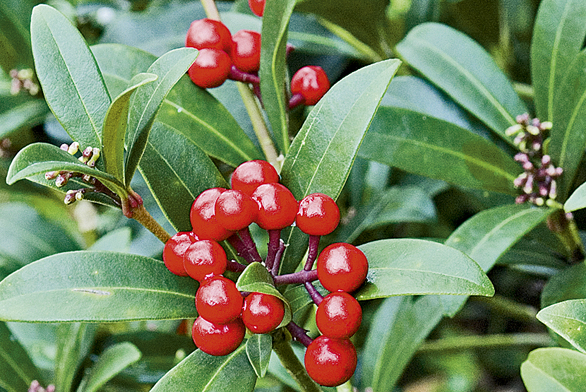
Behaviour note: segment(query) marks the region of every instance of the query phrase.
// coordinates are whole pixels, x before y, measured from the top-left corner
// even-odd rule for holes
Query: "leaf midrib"
[[[228,365],[232,358],[236,356],[238,354],[243,350],[245,349],[245,345],[242,345],[238,348],[228,357],[226,359],[222,364],[222,365],[217,368],[216,372],[215,372],[211,375],[210,379],[207,384],[203,387],[202,392],[208,391],[208,387],[212,387],[213,382],[221,375],[223,369]]]

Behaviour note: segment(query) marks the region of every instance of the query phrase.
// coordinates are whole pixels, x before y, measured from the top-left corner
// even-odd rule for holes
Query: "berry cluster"
[[[307,347],[305,362],[308,373],[318,383],[329,386],[338,385],[351,378],[356,366],[356,351],[349,339],[361,324],[362,312],[358,301],[349,294],[362,285],[366,278],[368,263],[365,256],[358,248],[346,243],[331,244],[318,254],[318,246],[321,236],[329,234],[336,228],[340,220],[340,212],[333,198],[321,193],[310,194],[298,202],[288,188],[279,183],[279,175],[267,161],[256,160],[246,162],[236,168],[231,177],[231,189],[211,188],[201,193],[193,203],[189,213],[193,231],[176,233],[165,245],[163,259],[168,269],[176,275],[189,276],[199,282],[195,303],[199,315],[192,328],[194,342],[203,351],[212,355],[225,355],[233,351],[243,340],[246,328],[253,333],[271,333],[283,323],[286,307],[281,299],[264,293],[240,293],[233,281],[223,276],[225,271],[241,272],[247,267],[234,260],[228,260],[220,241],[227,240],[246,263],[262,262],[271,275],[276,286],[290,284],[303,284],[318,307],[316,315],[317,325],[322,335],[313,341],[302,328],[291,322],[286,326],[294,338]],[[280,275],[279,268],[285,245],[280,236],[281,230],[294,224],[309,237],[309,250],[303,270],[295,273]],[[268,231],[269,239],[266,259],[262,259],[250,234],[249,227],[253,223]],[[323,298],[312,283],[316,279],[331,293]],[[312,268],[317,259],[317,269]]]
[[[252,84],[255,92],[260,100],[260,80],[258,74],[260,66],[261,35],[255,31],[247,30],[241,30],[232,35],[227,27],[220,21],[209,19],[200,19],[191,23],[186,36],[185,46],[199,49],[199,54],[194,63],[188,71],[191,80],[198,86],[202,88],[210,88],[219,87],[228,79]],[[289,102],[289,109],[301,104],[310,105],[315,105],[328,90],[330,85],[327,75],[320,66],[306,66],[297,71],[291,80],[291,98]],[[250,0],[249,4],[254,13],[261,16],[264,11],[265,1]]]

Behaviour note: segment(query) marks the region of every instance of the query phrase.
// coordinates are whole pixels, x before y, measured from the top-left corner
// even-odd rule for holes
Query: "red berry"
[[[251,10],[255,15],[262,17],[264,12],[265,4],[266,0],[248,0],[248,3]]]
[[[220,275],[225,272],[227,265],[227,257],[223,248],[216,241],[210,240],[200,240],[190,245],[186,251],[183,260],[184,268],[188,275],[200,282],[213,275]]]
[[[241,319],[237,319],[229,323],[221,325],[215,324],[206,320],[202,317],[198,317],[193,324],[192,333],[193,341],[198,348],[208,354],[216,356],[221,356],[226,355],[234,351],[240,345],[244,338],[245,334],[245,328]]]
[[[242,320],[247,328],[254,333],[261,334],[268,333],[276,329],[284,318],[284,304],[282,300],[274,296],[261,293],[251,293],[245,298],[242,313]]]
[[[231,231],[227,230],[217,222],[215,214],[215,203],[217,199],[226,189],[222,188],[211,188],[201,193],[196,199],[192,205],[190,212],[190,219],[192,226],[192,231],[201,239],[211,239],[219,242],[228,238],[232,233]]]
[[[237,231],[249,226],[256,219],[258,212],[258,204],[248,195],[238,190],[227,190],[219,196],[215,204],[215,210],[217,222],[225,228],[229,230]]]
[[[318,66],[305,66],[298,70],[294,75],[291,81],[291,92],[294,94],[301,94],[305,100],[305,105],[315,105],[330,88],[330,83],[324,70]]]
[[[261,35],[255,31],[245,30],[239,30],[232,38],[234,44],[231,55],[232,62],[241,71],[249,73],[254,73],[258,71],[260,67]]]
[[[232,189],[239,190],[251,196],[258,186],[268,183],[275,183],[279,182],[279,175],[273,166],[265,160],[251,160],[243,163],[236,168],[231,177],[231,185]]]
[[[305,355],[305,366],[310,377],[320,385],[333,387],[342,384],[351,378],[355,370],[357,362],[357,354],[354,346],[349,339],[341,339],[331,338],[324,336],[319,336],[308,346]]]
[[[178,232],[168,240],[165,244],[163,252],[163,260],[167,268],[174,274],[180,276],[188,276],[183,264],[183,257],[189,246],[198,240],[197,236],[192,232]]]
[[[200,316],[211,322],[218,324],[225,324],[234,320],[239,317],[242,310],[243,303],[243,299],[234,282],[222,276],[214,276],[204,281],[200,286],[197,291],[195,300],[196,308]]]
[[[320,254],[317,261],[317,269],[318,279],[326,289],[332,292],[338,291],[351,292],[357,289],[365,281],[368,270],[368,262],[364,253],[354,246],[346,243],[334,243],[325,248]]]
[[[232,63],[230,57],[223,51],[215,49],[200,49],[197,57],[195,61],[189,69],[188,74],[194,84],[202,88],[212,88],[220,86],[225,82],[229,75]]]
[[[296,218],[296,223],[300,230],[309,235],[326,235],[331,233],[337,226],[340,220],[340,211],[335,201],[327,195],[320,193],[315,193],[307,196],[300,201],[299,208]]]
[[[206,19],[195,20],[191,23],[186,36],[185,46],[189,47],[193,47],[197,49],[215,49],[226,52],[228,54],[230,53],[232,46],[232,39],[230,31],[222,22],[206,18]]]
[[[298,204],[293,195],[286,187],[278,183],[261,184],[254,192],[252,198],[259,204],[259,211],[257,217],[256,222],[262,229],[269,230],[281,229],[291,225],[295,220],[296,215],[298,208]]]
[[[347,293],[343,292],[334,292],[326,296],[318,306],[316,314],[316,323],[321,333],[326,336],[333,338],[348,338],[356,333],[361,323],[362,317],[362,310],[360,305],[356,299]]]

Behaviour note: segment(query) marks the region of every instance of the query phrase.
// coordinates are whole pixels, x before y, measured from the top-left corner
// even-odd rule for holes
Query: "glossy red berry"
[[[195,301],[197,311],[199,315],[207,320],[216,324],[225,324],[234,320],[239,317],[243,306],[243,299],[234,282],[222,276],[215,276],[203,281],[197,291]]]
[[[321,333],[326,336],[333,338],[348,338],[352,336],[357,332],[362,320],[362,310],[360,305],[356,299],[347,293],[343,292],[334,292],[326,296],[318,306],[316,314],[316,323]]]
[[[227,80],[232,64],[230,57],[223,51],[216,49],[200,49],[197,57],[195,61],[189,69],[188,74],[193,83],[202,88],[212,88],[220,86]]]
[[[322,193],[315,193],[307,196],[300,201],[299,208],[296,218],[296,223],[300,230],[309,235],[326,235],[331,233],[337,226],[340,220],[340,211],[335,201],[329,196]]]
[[[186,36],[185,46],[200,49],[215,49],[226,52],[228,55],[231,51],[232,45],[232,39],[230,31],[222,22],[206,18],[206,19],[195,20],[191,23]]]
[[[183,258],[185,253],[191,244],[198,241],[198,237],[192,232],[178,232],[168,240],[165,244],[163,252],[163,260],[167,268],[174,274],[180,276],[188,276],[183,264]]]
[[[244,338],[245,334],[245,327],[240,318],[226,324],[218,325],[206,320],[200,316],[195,321],[192,328],[192,335],[195,345],[201,350],[208,354],[216,356],[221,356],[226,355],[234,351],[240,345]]]
[[[330,83],[324,70],[318,66],[305,66],[298,70],[294,75],[291,81],[291,92],[294,94],[301,94],[305,100],[305,105],[315,105],[330,88]]]
[[[266,0],[248,0],[248,3],[251,10],[254,14],[261,17],[263,16]]]
[[[298,204],[292,193],[284,186],[278,183],[261,184],[254,192],[251,197],[259,204],[259,211],[257,217],[256,222],[262,229],[269,230],[281,229],[291,225],[295,220],[298,208]]]
[[[317,269],[318,279],[326,289],[332,292],[338,291],[351,292],[357,289],[365,281],[368,270],[368,262],[364,253],[354,246],[346,243],[334,243],[325,248],[320,254],[317,261]]]
[[[227,265],[227,257],[223,248],[216,241],[210,240],[201,240],[191,244],[185,252],[183,260],[184,268],[188,275],[194,279],[201,282],[214,275],[220,275],[225,272]]]
[[[258,212],[258,205],[250,196],[239,190],[227,190],[219,196],[215,204],[215,210],[217,222],[225,228],[229,230],[237,231],[249,226],[256,219]]]
[[[249,73],[254,73],[258,71],[260,67],[261,35],[255,31],[245,30],[240,30],[232,37],[233,43],[231,58],[234,65],[241,71]]]
[[[355,347],[349,339],[343,339],[331,338],[324,336],[319,336],[308,346],[305,355],[305,366],[310,377],[320,385],[333,387],[342,384],[351,378],[356,368],[357,358]]]
[[[251,196],[258,186],[268,183],[275,183],[279,182],[279,175],[273,166],[265,160],[251,160],[243,163],[236,168],[231,177],[231,185],[232,189],[239,190]]]
[[[217,199],[226,189],[222,188],[210,188],[201,193],[196,199],[192,205],[190,212],[190,219],[192,226],[192,231],[201,239],[211,239],[219,242],[228,238],[233,233],[226,229],[218,223],[215,214],[215,203]]]
[[[261,293],[251,293],[245,298],[242,313],[242,320],[247,328],[254,333],[261,334],[268,333],[276,329],[284,318],[284,304],[282,300],[274,296]]]

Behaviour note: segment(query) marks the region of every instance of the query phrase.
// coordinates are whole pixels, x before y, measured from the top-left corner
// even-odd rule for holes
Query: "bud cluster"
[[[20,70],[14,69],[10,70],[9,75],[12,79],[11,84],[11,89],[10,91],[12,95],[18,95],[22,89],[26,90],[29,94],[33,96],[38,94],[40,90],[39,85],[33,81],[34,73],[32,69],[28,68]]]

